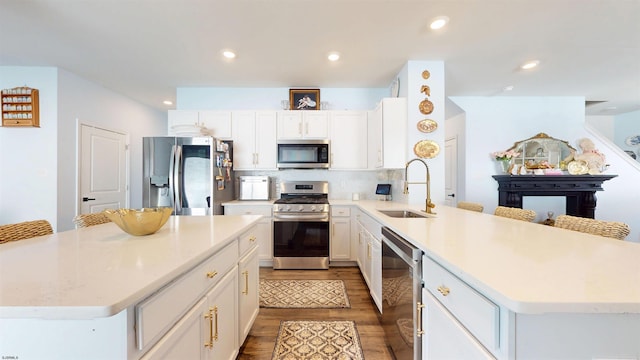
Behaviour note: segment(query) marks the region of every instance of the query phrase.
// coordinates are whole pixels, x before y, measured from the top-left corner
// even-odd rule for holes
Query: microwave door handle
[[[181,180],[181,175],[183,164],[182,146],[178,145],[177,144],[175,154],[175,159],[173,171],[174,183],[174,191],[175,203],[176,215],[182,214],[182,190],[183,184]]]

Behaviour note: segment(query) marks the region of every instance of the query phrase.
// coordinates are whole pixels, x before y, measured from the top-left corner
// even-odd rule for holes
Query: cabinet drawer
[[[154,343],[179,320],[200,297],[220,280],[238,261],[238,247],[236,240],[199,265],[135,306],[137,346],[140,350],[144,350]]]
[[[494,350],[499,348],[499,317],[500,311],[499,306],[492,302],[431,259],[425,256],[424,266],[425,286],[451,313],[462,324],[486,347]]]
[[[253,226],[247,231],[243,233],[239,236],[239,255],[245,254],[248,250],[253,248],[257,246],[258,242],[257,242],[259,234],[258,235],[258,230],[257,226]]]
[[[233,205],[230,206],[228,205],[224,207],[224,215],[262,215],[268,217],[272,217],[272,206],[263,206]]]
[[[334,217],[349,217],[350,215],[350,207],[342,206],[331,206],[331,216]]]

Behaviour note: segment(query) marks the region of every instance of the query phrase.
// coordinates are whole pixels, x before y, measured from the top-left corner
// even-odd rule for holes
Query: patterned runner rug
[[[260,306],[264,308],[350,308],[350,303],[346,292],[345,283],[341,280],[274,280],[262,279],[260,282]]]
[[[354,321],[281,321],[280,326],[273,353],[272,360],[305,360],[320,359],[343,360],[351,359],[356,360],[363,360],[364,358],[357,330]]]

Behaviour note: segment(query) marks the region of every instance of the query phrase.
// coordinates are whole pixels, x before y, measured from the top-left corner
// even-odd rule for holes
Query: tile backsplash
[[[392,185],[392,198],[396,201],[401,201],[406,200],[406,196],[402,194],[403,180],[403,170],[399,169],[389,170],[365,171],[340,171],[313,169],[314,170],[304,170],[292,169],[290,170],[268,171],[237,171],[235,174],[236,178],[242,175],[268,175],[271,179],[271,196],[274,200],[280,197],[279,186],[280,182],[285,181],[329,181],[329,200],[334,199],[347,200],[352,199],[353,193],[358,193],[360,200],[373,200],[377,199],[375,192],[378,183],[388,183]]]

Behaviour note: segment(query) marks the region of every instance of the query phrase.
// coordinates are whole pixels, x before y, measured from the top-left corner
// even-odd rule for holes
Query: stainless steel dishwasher
[[[422,359],[422,352],[421,339],[418,328],[420,308],[422,301],[421,296],[422,282],[421,278],[422,264],[422,251],[414,246],[387,227],[382,227],[382,306],[381,323],[385,333],[385,342],[395,359],[401,360],[408,359]]]

